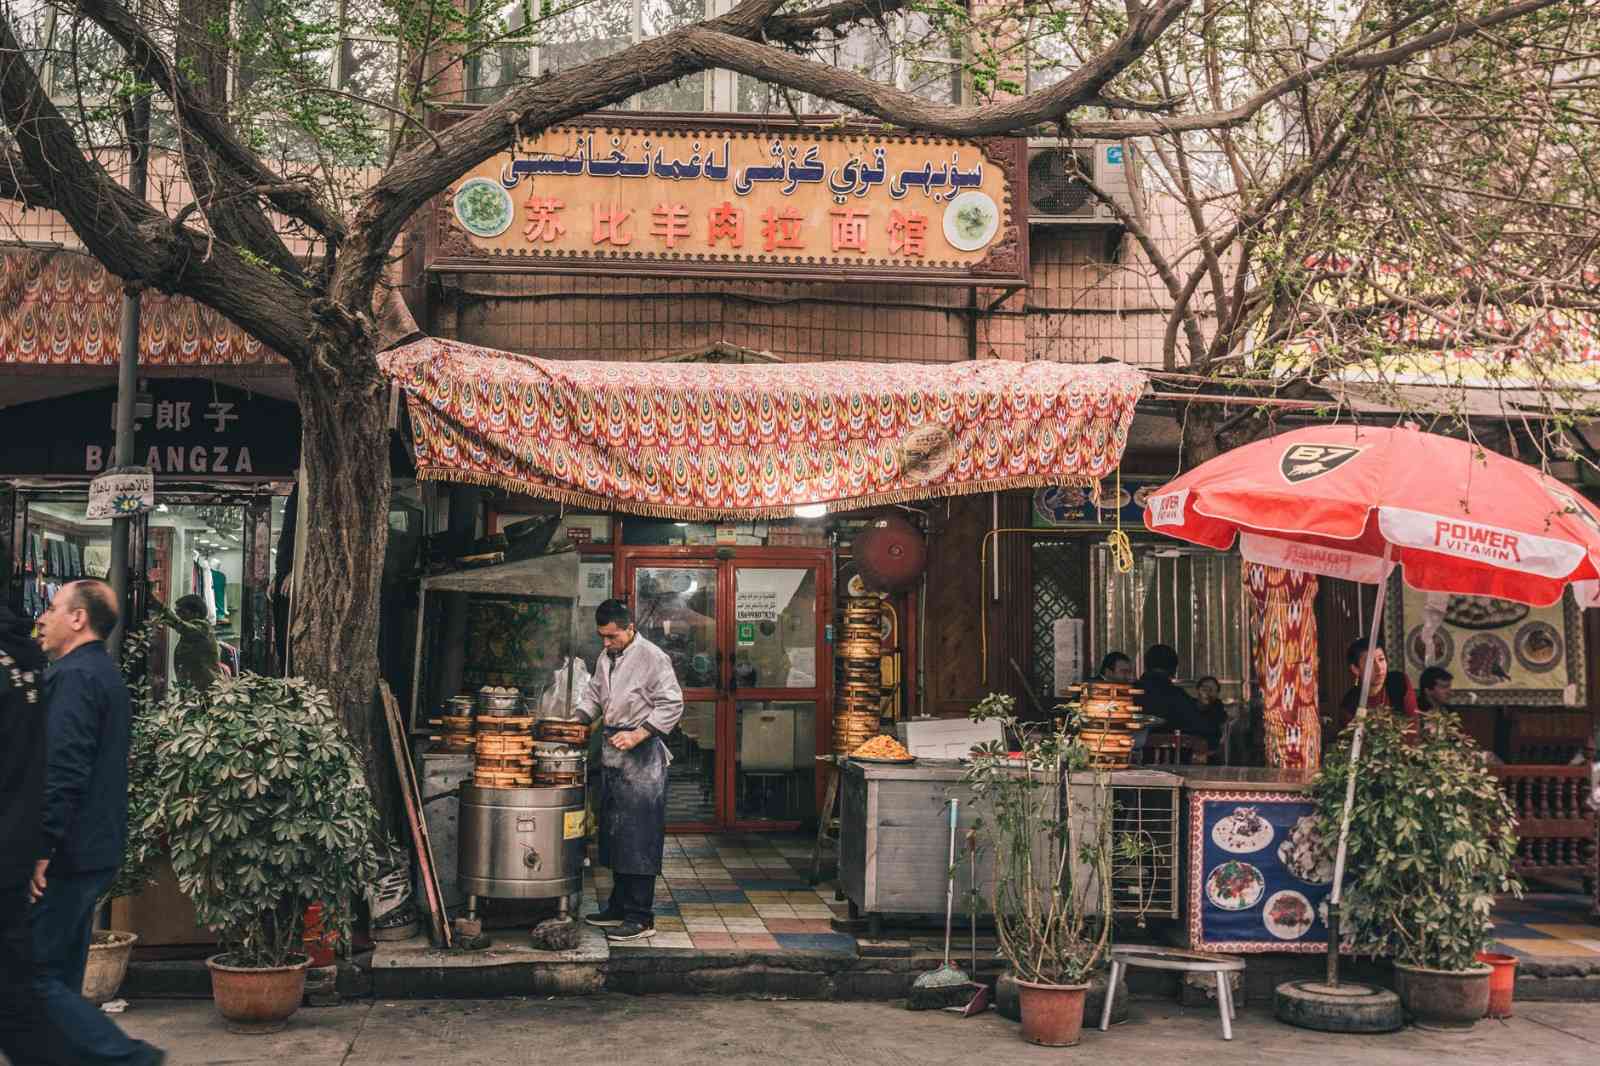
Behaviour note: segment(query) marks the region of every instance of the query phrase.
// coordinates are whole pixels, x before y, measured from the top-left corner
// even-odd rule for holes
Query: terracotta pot
[[[97,1006],[115,998],[125,977],[133,948],[138,939],[137,933],[116,931],[96,931],[91,942],[81,992],[85,999]]]
[[[227,965],[225,953],[206,959],[212,981],[213,999],[229,1030],[237,1033],[254,1034],[277,1032],[285,1027],[288,1019],[301,1006],[309,960],[306,956],[291,956],[299,962],[279,967],[251,968]]]
[[[1058,985],[1037,983],[1016,979],[1020,1001],[1023,1038],[1037,1045],[1057,1047],[1075,1046],[1080,1041],[1083,1024],[1085,1000],[1089,985]]]
[[[1408,1016],[1421,1029],[1467,1029],[1486,1016],[1488,1010],[1492,967],[1481,964],[1467,971],[1445,971],[1415,967],[1395,963],[1396,991]]]
[[[1494,971],[1490,979],[1490,990],[1487,1017],[1494,1018],[1512,1017],[1516,969],[1518,961],[1516,956],[1498,953],[1481,952],[1476,955],[1477,962],[1489,965]]]

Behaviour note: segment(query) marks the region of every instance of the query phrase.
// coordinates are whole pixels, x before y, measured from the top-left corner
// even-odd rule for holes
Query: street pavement
[[[536,1063],[576,1066],[583,1063],[886,1064],[909,1066],[1091,1062],[1097,1065],[1180,1063],[1184,1066],[1237,1066],[1238,1062],[1303,1063],[1318,1066],[1440,1066],[1594,1063],[1600,1053],[1600,1003],[1518,1004],[1514,1019],[1483,1022],[1466,1033],[1430,1033],[1411,1029],[1385,1036],[1345,1037],[1294,1030],[1276,1022],[1259,1005],[1240,1012],[1233,1042],[1223,1043],[1214,1010],[1186,1009],[1167,1001],[1136,1000],[1131,1020],[1104,1033],[1088,1031],[1078,1049],[1041,1049],[1022,1042],[1018,1026],[992,1013],[966,1020],[943,1012],[913,1013],[893,1004],[745,1000],[682,996],[632,997],[608,994],[547,1000],[376,1001],[300,1011],[282,1034],[248,1037],[228,1034],[209,1002],[140,1000],[118,1018],[128,1032],[167,1049],[172,1066],[203,1064],[298,1066],[374,1066],[402,1063],[460,1066]]]

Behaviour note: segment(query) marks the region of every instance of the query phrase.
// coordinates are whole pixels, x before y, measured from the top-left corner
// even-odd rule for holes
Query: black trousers
[[[19,883],[9,880],[0,889],[0,1058],[22,1066],[39,1061],[32,1049],[37,1042],[33,1029],[37,1008],[31,995],[32,955],[29,921],[30,907],[26,879]]]
[[[625,920],[635,922],[644,927],[653,927],[653,903],[655,880],[654,874],[626,874],[613,871],[613,891],[607,909],[613,913],[620,913]]]

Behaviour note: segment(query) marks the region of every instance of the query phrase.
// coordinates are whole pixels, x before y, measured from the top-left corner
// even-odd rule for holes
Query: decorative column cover
[[[1252,602],[1251,620],[1254,667],[1264,706],[1264,734],[1268,765],[1275,767],[1315,769],[1321,766],[1321,731],[1318,702],[1318,643],[1314,603],[1319,583],[1315,575],[1256,564],[1246,564],[1245,579]]]

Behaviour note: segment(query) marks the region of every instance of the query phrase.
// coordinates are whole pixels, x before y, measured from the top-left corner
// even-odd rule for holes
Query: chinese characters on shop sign
[[[976,267],[1009,226],[1014,191],[1006,168],[992,161],[981,146],[948,139],[824,131],[781,136],[751,132],[587,129],[550,130],[510,154],[487,161],[459,181],[450,197],[455,229],[467,233],[470,255],[512,259],[658,259],[746,264],[821,264],[888,269],[931,267],[951,272]]]

